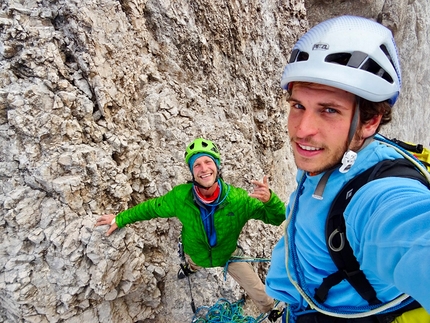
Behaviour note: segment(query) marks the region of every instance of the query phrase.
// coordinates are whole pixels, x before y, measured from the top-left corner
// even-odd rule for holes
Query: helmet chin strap
[[[344,154],[340,164],[342,164],[339,169],[340,173],[345,173],[349,171],[349,170],[354,164],[357,157],[357,153],[351,150],[349,147],[353,139],[357,129],[359,117],[359,103],[360,99],[357,99],[357,102],[355,108],[353,117],[349,131],[348,135],[347,150]]]

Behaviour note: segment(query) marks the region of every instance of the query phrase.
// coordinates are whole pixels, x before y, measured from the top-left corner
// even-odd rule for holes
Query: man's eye
[[[339,112],[335,109],[327,107],[326,109],[325,107],[325,111],[328,113],[333,114],[331,113],[335,113]]]
[[[291,107],[292,107],[296,109],[304,109],[304,106],[298,103],[290,103]]]

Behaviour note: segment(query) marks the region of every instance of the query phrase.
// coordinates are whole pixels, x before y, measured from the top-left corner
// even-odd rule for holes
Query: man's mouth
[[[322,150],[322,148],[320,148],[309,146],[298,144],[299,147],[304,150],[309,151],[315,151]]]

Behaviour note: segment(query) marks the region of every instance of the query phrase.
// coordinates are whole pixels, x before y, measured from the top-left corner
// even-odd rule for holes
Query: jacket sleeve
[[[426,310],[430,312],[430,256],[430,191],[417,181],[404,178],[387,178],[373,181],[358,191],[345,211],[347,230],[347,236],[366,276],[375,288],[381,300],[389,288],[408,294],[418,301]]]
[[[275,193],[271,189],[271,196],[268,202],[264,203],[257,199],[251,197],[252,201],[253,208],[252,206],[252,218],[260,220],[265,223],[274,225],[278,226],[285,220],[286,216],[286,209],[285,205]]]
[[[176,216],[177,212],[178,203],[183,203],[183,199],[179,198],[179,194],[180,188],[175,188],[166,194],[160,197],[154,198],[143,202],[131,208],[119,213],[116,217],[115,221],[118,227],[121,228],[127,225],[138,221],[142,221],[149,220],[155,218],[167,218]]]

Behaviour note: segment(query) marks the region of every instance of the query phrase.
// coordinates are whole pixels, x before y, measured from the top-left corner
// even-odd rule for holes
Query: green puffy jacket
[[[177,217],[182,224],[182,241],[185,253],[189,255],[194,263],[202,267],[211,267],[224,266],[236,248],[238,239],[242,229],[248,220],[253,219],[261,220],[266,223],[279,226],[285,219],[285,206],[275,193],[271,191],[271,197],[269,201],[264,203],[257,199],[248,196],[248,192],[243,189],[228,185],[221,180],[222,188],[222,194],[221,201],[227,195],[223,202],[218,206],[214,214],[214,224],[217,236],[217,243],[214,247],[210,246],[200,215],[200,210],[194,200],[192,183],[178,185],[166,194],[160,197],[148,200],[118,214],[115,220],[119,228],[131,223],[160,217],[161,218]]]

